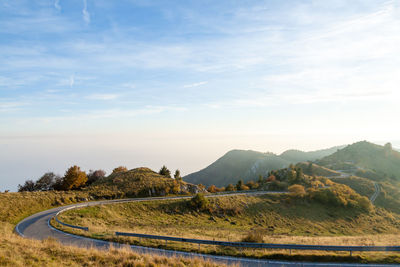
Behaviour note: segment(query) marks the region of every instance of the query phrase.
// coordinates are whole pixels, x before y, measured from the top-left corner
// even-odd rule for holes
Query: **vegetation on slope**
[[[378,209],[367,212],[361,208],[349,205],[345,206],[335,206],[326,202],[322,203],[307,196],[301,197],[294,195],[277,194],[258,196],[233,196],[210,198],[205,203],[198,199],[186,200],[152,201],[136,203],[125,203],[99,206],[67,211],[60,216],[63,221],[89,227],[89,232],[68,229],[54,224],[61,229],[96,238],[149,246],[189,251],[200,251],[206,253],[267,258],[279,258],[307,260],[316,260],[343,261],[347,260],[356,261],[370,261],[387,262],[400,260],[394,256],[370,253],[351,258],[343,258],[343,253],[323,252],[295,251],[291,257],[285,251],[269,250],[238,249],[225,247],[201,246],[172,242],[166,242],[142,239],[116,237],[113,231],[121,231],[202,239],[232,241],[250,241],[280,243],[337,245],[399,245],[397,236],[400,232],[399,215],[392,214],[382,209]]]
[[[344,148],[344,146],[336,146],[331,148],[314,151],[306,152],[298,150],[288,150],[279,155],[282,158],[292,163],[297,163],[307,161],[315,161],[315,160],[323,158],[330,155],[334,153],[338,150]]]
[[[184,194],[197,193],[204,190],[203,188],[178,180],[163,176],[147,168],[137,168],[132,170],[113,173],[109,176],[99,180],[84,190],[89,192],[94,195],[106,196],[112,198],[132,197],[163,196],[169,194]]]
[[[365,141],[355,143],[344,148],[329,156],[317,161],[317,163],[326,167],[336,170],[345,170],[354,174],[360,176],[377,181],[396,181],[400,180],[400,153],[392,149],[391,145],[389,143],[384,146],[373,144]]]
[[[146,266],[150,267],[159,266],[221,266],[221,264],[216,264],[199,259],[191,258],[191,259],[172,257],[172,258],[154,255],[145,255],[132,252],[130,248],[105,250],[87,249],[62,245],[53,239],[48,239],[43,241],[39,241],[22,238],[12,232],[12,225],[5,223],[0,223],[0,266],[95,266]]]
[[[306,161],[314,160],[331,154],[337,151],[338,147],[310,152],[306,152],[295,150],[288,150],[280,155],[276,155],[272,153],[264,153],[248,150],[234,150],[230,151],[209,166],[197,172],[188,175],[184,177],[184,180],[196,184],[203,184],[207,186],[214,185],[218,186],[218,187],[236,183],[237,181],[241,179],[245,182],[258,179],[259,175],[264,176],[270,171],[287,167],[291,164]]]
[[[257,178],[261,173],[262,175],[271,170],[287,167],[289,164],[288,162],[271,153],[263,153],[254,151],[232,150],[212,164],[204,169],[188,175],[183,178],[185,181],[197,184],[203,184],[208,186],[213,184],[217,186],[224,186],[231,183],[235,183],[242,178],[245,181]]]

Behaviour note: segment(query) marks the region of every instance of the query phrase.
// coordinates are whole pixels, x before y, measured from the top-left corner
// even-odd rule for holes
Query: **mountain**
[[[209,166],[197,172],[188,175],[182,178],[186,181],[195,184],[203,184],[208,186],[213,184],[217,186],[225,186],[231,183],[235,185],[240,178],[245,181],[258,179],[259,175],[265,176],[269,171],[288,167],[289,165],[304,161],[313,161],[319,156],[324,157],[337,151],[341,147],[333,147],[333,148],[309,152],[305,152],[297,150],[288,150],[279,155],[248,150],[234,150],[230,151]]]
[[[342,170],[348,173],[354,174],[358,176],[365,177],[374,180],[391,180],[396,181],[400,180],[400,152],[393,149],[390,143],[389,143],[384,146],[377,145],[366,141],[361,141],[348,146],[332,154],[317,161],[318,164],[334,170]]]
[[[315,160],[323,158],[332,154],[345,147],[346,146],[336,146],[331,148],[314,151],[306,152],[298,150],[288,150],[279,155],[282,158],[290,162],[295,163],[307,161],[315,161]]]

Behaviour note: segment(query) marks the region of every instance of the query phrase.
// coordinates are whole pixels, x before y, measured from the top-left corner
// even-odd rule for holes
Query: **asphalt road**
[[[93,247],[101,249],[106,249],[111,246],[118,248],[121,244],[98,240],[65,233],[52,227],[49,222],[55,216],[57,212],[69,207],[78,207],[127,202],[155,200],[178,199],[190,198],[188,197],[162,197],[160,198],[150,198],[132,199],[114,200],[90,202],[54,208],[46,211],[40,212],[24,219],[16,226],[15,231],[20,235],[26,238],[41,240],[51,237],[58,239],[63,245],[71,245],[81,247]],[[287,261],[263,260],[220,256],[174,251],[136,246],[131,246],[132,250],[139,253],[154,254],[170,257],[172,256],[191,257],[197,257],[212,261],[219,263],[232,264],[243,266],[269,266],[273,267],[278,266],[282,267],[291,266],[302,266],[306,267],[321,266],[344,266],[348,267],[365,266],[389,266],[381,264],[351,264],[329,263],[285,262]],[[248,192],[247,194],[264,194],[273,192]],[[217,196],[223,196],[227,194],[221,194]]]
[[[374,203],[376,199],[379,195],[381,190],[381,188],[379,184],[375,182],[374,184],[375,190],[374,194],[370,197],[370,201],[373,203]]]

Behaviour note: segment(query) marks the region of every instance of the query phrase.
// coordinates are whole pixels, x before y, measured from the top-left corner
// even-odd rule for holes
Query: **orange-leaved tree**
[[[86,183],[88,178],[87,177],[86,173],[80,170],[80,167],[74,165],[67,170],[63,179],[62,188],[64,190],[66,190],[77,189],[81,187]]]

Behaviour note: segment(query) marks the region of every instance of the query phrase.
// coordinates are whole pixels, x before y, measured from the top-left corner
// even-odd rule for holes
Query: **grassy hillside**
[[[253,242],[294,243],[299,244],[350,245],[399,245],[398,234],[400,234],[399,215],[393,214],[382,209],[377,209],[368,213],[358,208],[347,206],[339,207],[305,198],[299,198],[289,195],[282,194],[278,195],[248,196],[234,196],[211,198],[206,209],[193,209],[188,200],[155,201],[98,206],[69,211],[60,215],[63,221],[89,227],[89,232],[77,231],[81,234],[100,239],[113,240],[158,247],[191,251],[198,251],[199,247],[175,242],[164,242],[130,238],[118,238],[113,235],[114,231],[122,231],[192,238],[219,240],[240,241],[250,238],[255,238]],[[341,253],[297,251],[290,257],[285,251],[240,249],[208,246],[201,245],[201,252],[228,255],[309,260],[310,255],[315,256],[314,260],[337,260]],[[394,257],[376,253],[362,255],[352,260],[389,262],[394,260],[399,261]],[[350,260],[341,258],[340,261]]]
[[[203,184],[207,186],[213,184],[217,186],[225,186],[230,183],[235,183],[242,178],[245,182],[252,179],[257,179],[258,175],[264,175],[270,170],[283,168],[288,166],[289,162],[280,158],[272,153],[263,153],[254,151],[232,150],[206,168],[197,172],[188,175],[183,178],[185,181],[196,184]]]
[[[47,240],[43,242],[21,238],[12,232],[16,223],[28,216],[41,211],[55,207],[89,200],[128,195],[132,192],[139,192],[145,189],[157,188],[161,190],[172,184],[170,179],[161,177],[148,169],[139,169],[111,176],[93,186],[80,191],[73,191],[65,192],[59,191],[37,192],[7,193],[0,193],[0,266],[220,266],[220,264],[213,264],[197,259],[170,258],[148,255],[140,255],[127,249],[103,251],[63,246],[54,240]],[[112,185],[112,179],[119,179],[116,185]],[[183,182],[183,188],[188,189],[187,185]],[[123,189],[124,185],[129,189]]]
[[[400,181],[400,153],[390,148],[370,143],[366,141],[355,143],[344,148],[329,156],[317,161],[318,164],[337,170],[345,170],[359,176],[378,181],[387,180]]]
[[[183,194],[196,193],[201,190],[198,186],[193,185],[183,182],[178,182],[173,179],[164,177],[147,168],[139,168],[128,171],[117,173],[111,175],[82,190],[66,191],[30,192],[14,193],[0,193],[0,221],[6,221],[14,224],[26,217],[37,212],[54,207],[85,201],[100,199],[107,199],[142,196],[157,196],[169,194]]]
[[[133,252],[129,249],[113,249],[107,250],[85,249],[69,246],[63,246],[55,240],[51,239],[43,241],[39,241],[22,238],[11,232],[13,227],[9,224],[0,223],[0,266],[57,266],[139,266],[147,267],[161,266],[221,266],[221,264],[214,264],[198,259],[187,259],[176,257],[170,258],[153,255],[144,255]]]
[[[111,198],[132,197],[159,196],[163,196],[169,194],[185,194],[196,193],[202,190],[202,189],[195,185],[189,184],[183,181],[177,181],[174,179],[162,176],[148,168],[137,168],[132,170],[115,173],[98,181],[86,189],[84,189],[94,195],[99,194],[100,198],[106,196]]]
[[[78,202],[90,200],[91,196],[88,192],[74,191],[67,192],[57,191],[51,191],[47,192],[33,192],[11,193],[0,193],[0,222],[6,222],[15,224],[24,218],[35,213],[58,206],[66,205]]]
[[[265,176],[269,171],[288,167],[290,164],[305,161],[314,160],[336,152],[339,147],[335,147],[333,148],[309,152],[305,152],[297,150],[289,150],[278,156],[272,153],[264,153],[248,150],[234,150],[230,151],[209,166],[197,172],[188,175],[184,177],[185,181],[196,184],[203,184],[208,186],[213,184],[217,186],[225,186],[231,183],[234,184],[241,179],[245,181],[252,180],[257,180],[259,175]]]
[[[305,174],[310,175],[330,177],[339,176],[341,175],[341,173],[316,164],[315,163],[307,162],[302,162],[295,165],[298,167],[302,169]]]
[[[298,150],[288,150],[279,155],[281,158],[286,160],[292,163],[297,163],[307,161],[315,161],[315,160],[323,158],[337,152],[337,150],[344,148],[346,146],[336,146],[331,148],[314,151],[306,152]]]

